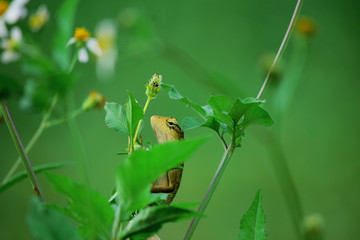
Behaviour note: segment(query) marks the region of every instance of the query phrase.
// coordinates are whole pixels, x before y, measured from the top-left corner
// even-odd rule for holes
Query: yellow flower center
[[[5,1],[3,1],[1,0],[0,3],[0,16],[2,16],[7,10],[9,6],[9,3]]]
[[[44,24],[44,19],[37,15],[34,15],[30,17],[29,21],[29,25],[31,29],[36,30],[41,28]]]
[[[10,51],[15,51],[17,50],[19,46],[19,42],[15,40],[12,38],[10,38],[8,44],[5,48],[5,50]]]
[[[298,32],[304,35],[305,35],[309,36],[314,34],[316,31],[316,26],[314,22],[311,18],[302,16],[303,17],[300,17],[297,24],[297,28]]]
[[[76,28],[74,35],[74,38],[77,40],[85,42],[86,41],[90,38],[90,33],[84,28]]]

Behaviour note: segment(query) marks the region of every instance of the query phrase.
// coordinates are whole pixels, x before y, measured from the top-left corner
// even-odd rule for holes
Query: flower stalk
[[[4,99],[0,103],[0,108],[8,128],[17,150],[22,160],[28,174],[31,183],[33,188],[34,194],[41,200],[39,201],[45,202],[45,198],[40,186],[40,185],[34,172],[31,164],[29,160],[18,133],[9,111],[6,103]]]
[[[157,97],[159,92],[160,92],[160,87],[162,79],[162,76],[157,73],[156,72],[150,80],[149,83],[145,85],[146,89],[145,94],[146,92],[147,98],[147,100],[143,109],[143,112],[145,116],[145,114],[151,100],[156,98]],[[140,129],[143,119],[141,119],[138,124],[136,129],[132,146],[135,146],[138,134],[139,134]],[[131,149],[130,152],[132,149],[132,148],[128,148]]]
[[[235,149],[234,141],[232,141],[225,151],[221,161],[215,174],[206,193],[205,194],[203,199],[197,211],[199,213],[203,215],[205,211],[207,206],[210,201],[223,174],[227,165],[231,158]],[[200,218],[198,217],[194,217],[185,235],[184,240],[190,240],[200,220]]]

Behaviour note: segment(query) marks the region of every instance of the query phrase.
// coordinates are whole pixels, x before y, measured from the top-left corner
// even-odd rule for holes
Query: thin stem
[[[220,164],[217,170],[207,191],[197,211],[198,213],[203,214],[221,178],[229,161],[230,160],[234,150],[232,142],[229,147],[226,150],[223,156]],[[201,218],[195,217],[192,221],[188,229],[184,238],[186,240],[190,240]]]
[[[41,122],[38,128],[33,136],[25,148],[26,153],[28,153],[32,148],[42,133],[45,129],[46,128],[46,124],[50,116],[52,111],[56,104],[58,98],[57,93],[53,98],[51,102],[50,106],[46,113],[44,114]],[[6,183],[15,172],[20,164],[21,163],[21,159],[19,156],[18,158],[9,171],[5,177],[2,182],[2,184]]]
[[[294,26],[295,22],[301,8],[301,6],[303,2],[303,0],[298,0],[293,14],[291,20],[284,37],[279,49],[271,66],[267,74],[263,84],[256,98],[259,99],[261,96],[269,80],[270,74],[271,74],[279,59],[285,48],[287,42]]]
[[[136,143],[137,135],[138,137],[139,132],[143,119],[143,117],[139,122],[135,133],[134,138],[132,145],[134,147]],[[152,99],[148,97],[143,110],[144,116],[145,114],[145,113],[151,100]]]
[[[29,160],[18,133],[7,106],[5,100],[2,100],[0,104],[1,111],[5,120],[11,136],[13,140],[19,154],[27,171],[27,173],[31,182],[35,195],[41,200],[39,201],[45,202],[45,198],[42,191],[39,183]]]
[[[50,121],[44,126],[47,128],[52,127],[54,126],[65,122],[72,118],[74,118],[81,114],[85,111],[83,108],[80,108],[74,111],[68,116],[66,116],[60,119],[52,120],[54,121]]]
[[[86,184],[89,185],[89,180],[87,172],[86,162],[86,156],[83,143],[79,129],[75,119],[73,118],[69,118],[67,119],[66,119],[71,138],[73,144],[73,148],[75,152],[76,159],[78,160],[79,167],[82,172],[83,178]],[[66,111],[69,112],[69,111],[73,106],[73,102],[72,98],[69,93],[66,97]]]
[[[273,132],[269,130],[261,131],[261,137],[258,138],[263,141],[265,147],[269,154],[272,166],[276,174],[277,179],[281,188],[284,198],[292,219],[298,238],[299,239],[303,239],[302,227],[303,215],[303,209],[295,183],[290,171],[288,164],[279,139]]]
[[[77,49],[73,57],[70,65],[68,71],[69,74],[73,71],[74,67],[76,64],[78,57],[79,50]]]
[[[113,224],[112,231],[112,235],[111,240],[116,240],[117,232],[117,230],[119,226],[120,218],[119,220],[120,216],[120,204],[118,204],[116,208],[115,214],[115,218]]]

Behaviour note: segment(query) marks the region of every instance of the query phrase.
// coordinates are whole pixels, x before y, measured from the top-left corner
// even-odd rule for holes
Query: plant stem
[[[80,108],[74,111],[68,116],[66,116],[60,119],[52,120],[54,121],[50,121],[44,126],[47,128],[52,127],[61,123],[63,123],[69,120],[69,119],[77,117],[79,115],[84,112],[84,109],[82,108]]]
[[[299,239],[304,239],[302,228],[303,214],[303,210],[297,189],[294,180],[292,176],[283,151],[280,140],[273,132],[269,130],[261,131],[261,137],[258,138],[265,142],[263,144],[268,152],[274,171],[282,191],[283,196],[290,213],[295,230]]]
[[[73,57],[70,65],[68,71],[69,74],[73,71],[74,67],[76,64],[78,57],[79,50],[77,49],[75,52],[74,56]]]
[[[14,123],[12,119],[9,111],[6,104],[5,100],[2,100],[0,104],[1,111],[5,120],[11,136],[13,140],[19,154],[21,158],[26,169],[35,194],[40,200],[40,201],[45,202],[45,198],[41,189],[40,185],[34,172],[25,150],[22,143],[19,135],[17,131]]]
[[[143,119],[143,117],[139,122],[135,133],[134,138],[132,145],[134,147],[136,143],[137,135],[138,137],[139,132]],[[144,116],[145,114],[145,113],[151,100],[151,99],[152,98],[148,97],[143,110]]]
[[[31,150],[33,146],[36,142],[42,133],[47,127],[46,124],[50,116],[52,111],[56,104],[58,98],[57,93],[53,98],[51,102],[50,106],[46,113],[44,114],[41,122],[38,128],[33,136],[25,148],[26,153],[27,153]],[[15,172],[17,169],[21,162],[21,158],[19,156],[18,158],[9,171],[5,177],[2,182],[2,184],[6,183]]]
[[[277,53],[273,62],[267,74],[263,84],[256,98],[259,99],[261,96],[269,80],[270,75],[272,72],[285,48],[288,41],[291,33],[295,24],[295,22],[300,11],[303,0],[298,0],[294,11],[290,22],[282,42]]]
[[[232,156],[234,150],[232,142],[229,147],[226,150],[223,156],[220,164],[217,170],[207,191],[197,211],[198,213],[203,214],[221,178],[222,174],[223,174],[228,163]],[[188,229],[184,238],[186,240],[190,240],[201,218],[195,217],[192,221]]]
[[[117,232],[118,226],[119,228],[120,218],[120,204],[118,204],[115,211],[115,218],[113,224],[112,231],[112,235],[111,240],[116,240]]]
[[[28,177],[27,172],[25,171],[21,171],[21,172],[13,176],[6,182],[0,185],[0,193],[4,191],[15,184],[24,179]],[[72,164],[70,163],[53,163],[55,164],[51,164],[34,167],[34,169],[33,169],[36,174],[40,173],[44,171],[60,168]]]
[[[73,144],[73,148],[75,153],[75,156],[78,162],[78,166],[80,169],[82,173],[83,180],[85,181],[86,185],[89,185],[89,180],[87,172],[86,162],[86,156],[81,136],[78,126],[75,119],[73,118],[67,118],[66,120],[70,134],[71,139]],[[73,105],[73,100],[69,92],[65,99],[66,101],[66,111],[67,113],[72,109]]]

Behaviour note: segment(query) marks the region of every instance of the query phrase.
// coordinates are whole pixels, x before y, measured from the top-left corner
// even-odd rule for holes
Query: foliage
[[[86,184],[81,184],[68,177],[46,173],[46,177],[56,191],[67,198],[67,207],[41,203],[35,198],[31,200],[28,222],[31,234],[38,239],[143,239],[157,233],[165,223],[194,218],[187,235],[185,239],[190,239],[200,217],[204,216],[205,209],[235,149],[240,147],[247,127],[251,125],[271,126],[274,122],[264,107],[265,101],[257,98],[233,98],[223,95],[211,95],[208,99],[206,105],[200,105],[183,96],[174,86],[162,83],[162,76],[156,72],[147,85],[145,93],[148,99],[142,107],[129,90],[126,104],[106,102],[102,96],[95,102],[88,98],[80,108],[75,110],[72,96],[74,85],[79,74],[72,72],[77,61],[87,62],[89,57],[87,51],[97,48],[98,53],[107,49],[101,49],[99,44],[84,27],[80,35],[74,34],[74,21],[80,0],[65,0],[58,9],[55,18],[57,27],[51,50],[51,56],[47,56],[47,52],[32,39],[31,34],[26,34],[26,44],[22,43],[11,50],[23,55],[19,64],[26,77],[21,83],[9,76],[1,74],[0,91],[0,100],[13,96],[21,96],[20,103],[22,109],[29,111],[43,111],[43,117],[39,127],[25,151],[23,147],[18,151],[24,155],[22,159],[29,170],[33,174],[64,166],[64,164],[50,164],[33,168],[26,155],[43,131],[50,126],[66,122],[72,137],[80,167],[85,171],[86,159],[74,117],[96,106],[105,110],[105,125],[123,135],[128,143],[125,154],[122,148],[118,155],[128,155],[118,163],[115,183],[116,187],[110,200]],[[207,140],[203,138],[169,142],[152,147],[152,144],[142,140],[143,119],[150,101],[158,96],[160,89],[167,91],[169,98],[183,103],[193,109],[198,116],[186,116],[182,122],[183,130],[187,131],[201,127],[209,128],[216,132],[225,148],[224,156],[220,163],[219,168],[197,212],[190,210],[186,207],[170,206],[164,203],[166,193],[150,194],[152,183],[163,173],[176,168],[188,159]],[[261,205],[262,193],[259,189],[252,205],[241,220],[239,240],[266,240],[265,217]],[[133,31],[134,43],[140,50],[147,50],[148,46],[139,47],[146,39],[150,42],[156,42],[150,25],[141,17],[137,18],[136,14],[128,12],[126,16],[120,14],[118,24],[128,30]],[[38,185],[37,180],[28,173],[12,174],[11,170],[8,178],[0,186],[0,193],[27,176]],[[63,102],[63,108],[55,110],[64,116],[49,121],[59,96]],[[33,190],[38,196],[42,188],[36,184]],[[70,43],[76,46],[73,52],[66,46]],[[282,98],[288,98],[287,91],[283,91]],[[96,57],[96,62],[100,60],[100,55],[93,52]],[[1,109],[5,109],[4,100]],[[2,114],[7,114],[11,115],[2,110]],[[21,145],[18,139],[17,144]]]
[[[265,231],[265,217],[264,212],[262,208],[262,192],[263,191],[259,190],[256,195],[252,204],[241,220],[240,225],[240,233],[238,239],[241,240],[265,240],[267,239],[267,235]]]
[[[272,125],[273,121],[267,111],[261,106],[265,101],[253,98],[247,98],[243,99],[237,98],[234,102],[229,96],[213,95],[208,99],[208,104],[204,106],[201,106],[191,101],[187,98],[182,96],[174,86],[163,84],[163,88],[168,92],[169,98],[182,102],[193,109],[201,118],[201,119],[193,117],[185,117],[183,121],[183,127],[185,131],[197,128],[198,127],[206,127],[213,130],[223,139],[223,134],[228,133],[232,136],[232,141],[235,147],[239,147],[243,136],[244,130],[250,125],[254,124],[268,126]]]
[[[32,234],[36,239],[43,240],[66,240],[64,239],[73,240],[79,240],[81,239],[79,234],[72,222],[66,217],[60,213],[52,209],[48,206],[40,202],[37,198],[33,197],[31,201],[30,211],[28,217],[28,223],[30,230]],[[61,227],[61,231],[59,231],[59,227]]]

